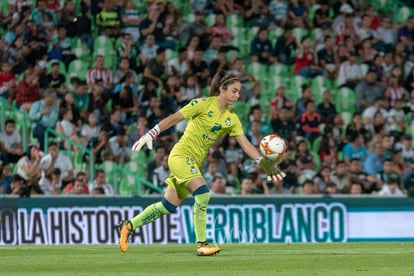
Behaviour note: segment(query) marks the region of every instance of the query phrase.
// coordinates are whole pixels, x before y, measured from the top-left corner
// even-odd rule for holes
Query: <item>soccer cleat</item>
[[[125,253],[127,251],[128,247],[128,239],[132,232],[132,225],[130,221],[129,220],[126,220],[119,222],[119,224],[115,226],[118,228],[120,235],[119,241],[119,245],[121,252]]]
[[[200,256],[209,256],[214,255],[220,252],[222,250],[218,247],[210,247],[208,243],[206,242],[198,242],[197,245],[197,255]]]

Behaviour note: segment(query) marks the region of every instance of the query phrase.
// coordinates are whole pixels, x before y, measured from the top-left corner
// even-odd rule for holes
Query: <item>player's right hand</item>
[[[279,169],[278,165],[282,162],[282,159],[275,160],[271,160],[267,158],[263,157],[258,160],[259,161],[258,163],[259,165],[268,176],[268,180],[279,181],[281,181],[286,175],[283,171]]]
[[[134,143],[132,147],[132,151],[136,152],[140,151],[143,146],[146,145],[149,150],[152,150],[153,148],[153,140],[155,140],[160,132],[160,127],[159,129],[158,123],[155,127],[148,131],[145,135],[141,137]]]
[[[153,140],[151,136],[147,133],[145,135],[141,137],[134,143],[132,147],[132,151],[136,152],[140,151],[143,146],[146,145],[149,150],[152,150],[153,146]]]

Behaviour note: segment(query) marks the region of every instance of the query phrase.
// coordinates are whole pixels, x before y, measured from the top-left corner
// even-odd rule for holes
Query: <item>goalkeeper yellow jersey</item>
[[[228,133],[231,136],[238,136],[244,134],[241,123],[236,113],[229,107],[224,111],[221,110],[216,96],[211,97],[194,99],[180,110],[179,111],[188,122],[185,132],[173,149],[173,154],[178,155],[191,156],[197,165],[201,168],[203,162],[207,155],[209,149],[219,138]]]

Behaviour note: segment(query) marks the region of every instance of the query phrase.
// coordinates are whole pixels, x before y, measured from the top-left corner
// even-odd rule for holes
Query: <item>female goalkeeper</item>
[[[170,152],[168,162],[171,174],[165,182],[168,186],[162,200],[147,207],[138,215],[130,220],[122,221],[118,224],[120,235],[119,245],[122,252],[126,252],[128,248],[128,241],[130,233],[136,228],[152,222],[162,216],[173,212],[191,192],[195,200],[193,214],[195,234],[197,241],[197,255],[206,256],[218,253],[221,248],[209,246],[206,240],[206,211],[210,198],[210,193],[200,170],[210,147],[221,137],[227,133],[235,138],[245,153],[257,162],[267,175],[278,181],[286,175],[276,167],[281,161],[271,161],[262,157],[256,148],[248,141],[243,132],[242,125],[237,115],[228,107],[235,103],[240,96],[241,83],[237,77],[224,71],[216,72],[211,82],[210,97],[194,99],[180,110],[164,119],[133,144],[132,151],[139,151],[145,145],[152,150],[152,144],[160,132],[168,129],[183,120],[188,120],[188,124],[183,135]]]

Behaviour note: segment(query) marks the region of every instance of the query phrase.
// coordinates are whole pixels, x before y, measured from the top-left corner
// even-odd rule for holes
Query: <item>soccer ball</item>
[[[285,140],[276,134],[269,134],[261,139],[259,147],[261,155],[271,160],[276,160],[282,157],[284,152],[286,151],[287,147]]]

